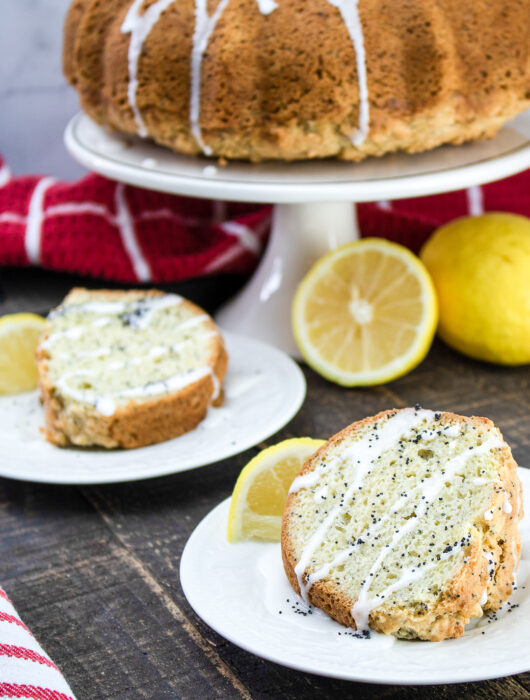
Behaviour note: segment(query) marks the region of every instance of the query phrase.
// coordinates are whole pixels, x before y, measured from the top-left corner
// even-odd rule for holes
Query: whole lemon
[[[530,362],[530,219],[517,215],[501,213],[491,213],[480,216],[458,219],[438,229],[421,249],[420,256],[432,276],[439,300],[439,334],[449,345],[473,358],[506,365],[518,365]]]

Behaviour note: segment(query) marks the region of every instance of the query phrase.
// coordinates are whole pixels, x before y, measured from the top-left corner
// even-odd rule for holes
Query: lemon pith
[[[292,322],[294,335],[304,358],[311,367],[330,380],[345,386],[358,386],[382,383],[399,377],[417,365],[425,356],[431,344],[437,324],[437,306],[435,290],[427,270],[418,258],[405,247],[380,239],[362,239],[345,245],[327,254],[316,263],[299,285],[292,307]]]
[[[250,461],[240,473],[233,491],[229,512],[227,532],[228,542],[234,542],[253,539],[268,541],[279,541],[280,535],[282,514],[290,485],[304,463],[325,441],[308,438],[293,438],[281,442],[263,450]]]
[[[21,393],[35,389],[37,385],[37,371],[35,359],[35,351],[46,320],[39,316],[28,312],[18,314],[6,315],[0,318],[0,395]]]

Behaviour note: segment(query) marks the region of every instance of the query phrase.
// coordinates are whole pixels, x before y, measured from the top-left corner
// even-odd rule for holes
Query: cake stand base
[[[359,238],[355,205],[348,202],[313,202],[293,204],[279,204],[275,206],[270,239],[265,253],[254,275],[239,294],[218,312],[216,320],[223,329],[236,329],[239,333],[267,341],[298,359],[300,355],[291,330],[291,303],[298,285],[313,263],[324,254],[343,244]]]

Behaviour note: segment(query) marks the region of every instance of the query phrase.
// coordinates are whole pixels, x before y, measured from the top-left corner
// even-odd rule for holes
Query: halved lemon
[[[311,367],[328,379],[344,386],[358,386],[385,383],[405,374],[419,364],[429,350],[436,328],[438,316],[436,293],[430,276],[423,264],[413,253],[403,246],[376,238],[368,238],[347,244],[327,254],[316,263],[300,284],[293,303],[292,312],[293,331],[303,357]]]
[[[0,318],[0,394],[15,394],[35,389],[37,385],[37,371],[35,357],[36,348],[45,324],[45,319],[32,313],[21,313],[19,314],[6,315]]]
[[[247,540],[280,541],[282,515],[290,486],[305,461],[326,441],[309,438],[296,438],[286,440],[263,450],[246,465],[238,477],[232,496],[229,513],[227,536],[230,543]]]

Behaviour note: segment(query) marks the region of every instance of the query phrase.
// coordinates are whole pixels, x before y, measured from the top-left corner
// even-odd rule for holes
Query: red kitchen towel
[[[176,281],[208,274],[227,272],[249,274],[258,262],[270,228],[271,206],[192,199],[132,187],[91,174],[75,183],[59,182],[50,177],[27,176],[12,178],[7,167],[0,158],[0,265],[24,266],[33,265],[126,283]],[[357,206],[361,235],[385,237],[404,244],[416,251],[436,227],[458,216],[496,210],[530,215],[530,171],[496,183],[442,195],[392,202],[377,202]]]
[[[23,623],[5,592],[0,587],[0,698],[29,698],[35,700],[75,700],[74,696],[58,667],[53,663],[40,646],[27,626]]]

